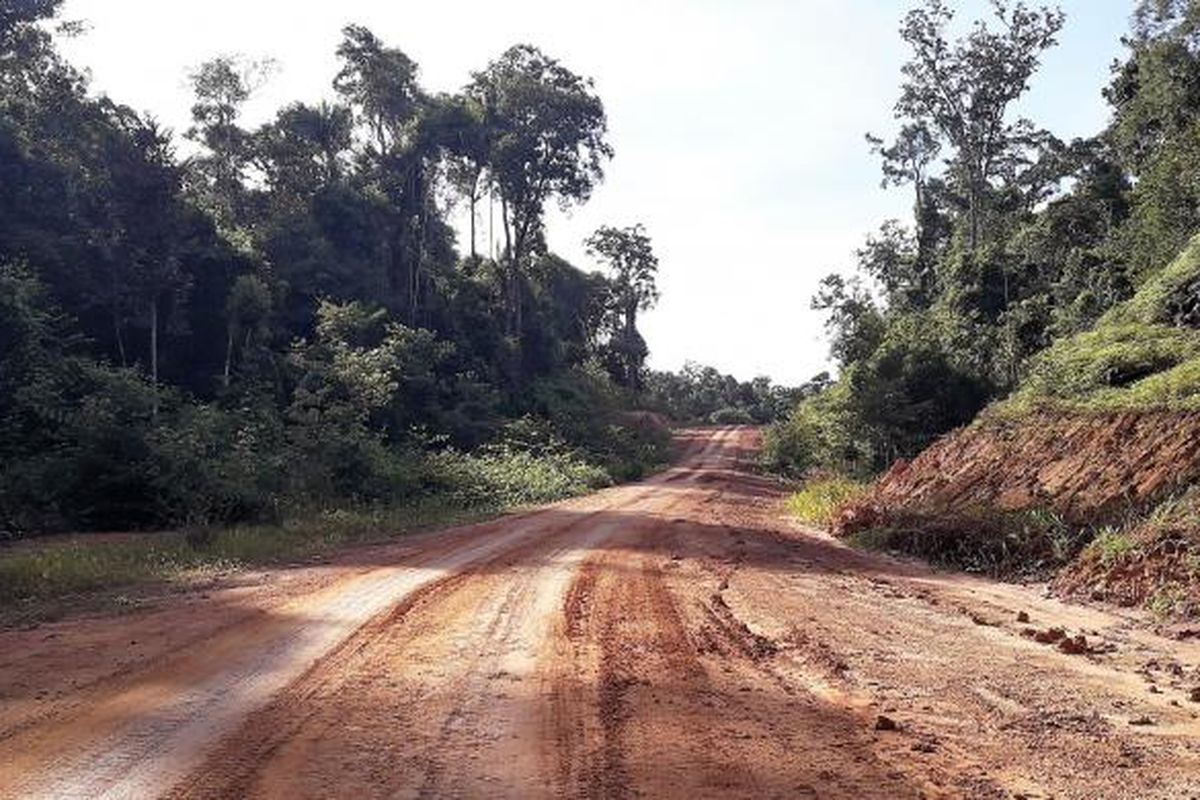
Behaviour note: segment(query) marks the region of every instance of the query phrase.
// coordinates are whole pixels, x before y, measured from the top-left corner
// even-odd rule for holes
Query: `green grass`
[[[1174,262],[1147,281],[1132,299],[1112,309],[1099,320],[1094,329],[1059,341],[1034,359],[1017,393],[995,407],[985,416],[1019,416],[1040,407],[1051,406],[1077,411],[1116,411],[1142,409],[1200,410],[1200,330],[1175,326],[1170,312],[1172,299],[1194,291],[1195,282],[1200,279],[1200,237],[1196,237]]]
[[[493,506],[464,506],[441,499],[398,508],[325,512],[288,521],[279,525],[264,525],[132,535],[123,540],[98,539],[89,542],[85,534],[64,542],[30,542],[0,552],[0,607],[62,598],[71,595],[115,591],[146,584],[183,582],[196,574],[280,563],[325,554],[343,546],[383,541],[421,528],[464,523],[500,513],[505,509]]]
[[[830,526],[835,521],[840,508],[863,495],[867,489],[867,484],[845,477],[836,476],[810,479],[786,500],[787,511],[803,521],[818,526]]]

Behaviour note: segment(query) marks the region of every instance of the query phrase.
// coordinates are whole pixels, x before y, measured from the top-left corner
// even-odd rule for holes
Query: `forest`
[[[825,278],[811,305],[824,314],[839,379],[803,400],[768,434],[767,459],[778,470],[797,475],[816,468],[866,477],[885,468],[897,458],[911,458],[944,433],[971,422],[989,402],[1010,396],[1027,378],[1069,385],[1082,365],[1105,365],[1096,381],[1116,390],[1182,362],[1190,353],[1177,336],[1163,338],[1145,325],[1092,334],[1066,362],[1046,348],[1087,330],[1171,263],[1200,227],[1200,5],[1188,0],[1139,0],[1121,58],[1102,93],[1112,113],[1107,127],[1086,138],[1066,142],[1018,112],[1044,57],[1067,21],[1060,10],[993,1],[990,17],[961,27],[950,2],[923,0],[905,14],[899,31],[909,54],[894,107],[896,134],[889,138],[867,135],[867,145],[880,161],[882,183],[912,193],[912,218],[886,221],[856,251],[854,273],[837,272]],[[1195,328],[1196,284],[1185,282],[1166,299],[1167,326]],[[1195,377],[1189,386],[1174,386],[1171,397],[1195,395]]]
[[[908,50],[889,137],[867,134],[864,147],[880,161],[882,185],[912,194],[912,217],[883,222],[855,253],[855,269],[828,275],[810,305],[825,315],[833,370],[791,390],[762,377],[746,383],[694,362],[676,373],[650,370],[638,317],[656,304],[658,259],[648,230],[631,220],[598,229],[585,243],[592,264],[572,265],[546,247],[545,209],[586,203],[616,152],[594,83],[531,45],[517,45],[485,63],[456,94],[424,90],[416,62],[360,25],[344,28],[329,102],[290,104],[253,130],[242,122],[243,107],[270,73],[269,65],[234,56],[214,57],[191,72],[192,125],[180,133],[90,90],[86,76],[58,54],[56,38],[76,34],[55,0],[21,0],[0,10],[0,369],[0,530],[6,538],[59,530],[126,529],[268,521],[334,508],[402,504],[440,496],[461,507],[540,501],[643,475],[668,459],[665,422],[768,424],[763,466],[787,477],[824,469],[864,478],[916,453],[1043,372],[1049,346],[1089,330],[1109,310],[1127,301],[1189,242],[1200,218],[1200,11],[1186,0],[1142,0],[1104,93],[1111,121],[1093,136],[1067,142],[1017,112],[1067,19],[1057,9],[993,2],[990,18],[964,22],[943,0],[922,0],[902,16],[900,34]],[[1174,357],[1167,341],[1111,368],[1110,383],[1128,383]],[[484,244],[477,220],[492,216],[501,245]],[[1196,306],[1184,293],[1173,304],[1185,324]]]
[[[0,6],[0,398],[0,535],[9,538],[62,530],[120,530],[273,521],[334,509],[422,502],[433,496],[457,507],[501,507],[550,499],[639,476],[668,459],[666,426],[646,409],[666,411],[685,421],[768,421],[787,409],[786,392],[764,380],[744,384],[699,365],[676,374],[651,372],[637,317],[656,302],[658,257],[642,225],[604,226],[586,241],[594,272],[556,257],[545,242],[544,210],[587,202],[613,154],[604,106],[591,81],[531,45],[517,45],[484,64],[457,94],[431,94],[420,85],[418,64],[359,25],[343,29],[332,101],[290,104],[254,130],[242,124],[243,106],[269,74],[269,65],[235,56],[213,57],[191,73],[192,125],[178,134],[116,101],[90,92],[86,76],[60,56],[55,39],[79,33],[57,17],[61,0],[20,0]],[[481,245],[476,225],[485,203],[503,237],[499,253]],[[466,231],[455,230],[455,213],[470,221]]]

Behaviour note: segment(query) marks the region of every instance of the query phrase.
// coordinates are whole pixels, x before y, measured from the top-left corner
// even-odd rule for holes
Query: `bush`
[[[531,407],[541,427],[534,437],[532,417],[521,421],[519,425],[524,427],[525,445],[556,438],[565,448],[575,451],[575,459],[599,465],[614,481],[636,480],[668,460],[671,437],[667,427],[644,415],[625,411],[629,401],[599,365],[592,364],[576,368],[562,375],[538,381],[533,387]],[[510,437],[519,433],[520,427],[509,426],[502,435]]]
[[[820,526],[831,526],[836,520],[841,508],[865,494],[867,487],[866,483],[841,476],[808,479],[801,489],[791,495],[787,501],[787,508],[790,513],[805,522]]]
[[[155,493],[154,515],[166,525],[208,525],[258,521],[277,518],[281,510],[289,463],[282,449],[282,422],[267,406],[249,407],[227,412],[211,405],[183,404],[167,423],[152,428],[147,435],[149,454],[148,474]]]
[[[467,507],[506,508],[541,503],[573,496],[611,484],[611,478],[602,468],[588,463],[567,452],[536,454],[502,444],[485,448],[478,453],[466,454],[451,449],[429,456],[429,476],[439,490]]]
[[[840,382],[819,393],[802,400],[786,418],[768,427],[764,435],[761,463],[768,470],[788,477],[801,478],[818,468],[844,474],[863,475],[870,472],[870,455],[863,441],[856,434],[850,409],[847,383]]]
[[[708,420],[711,424],[718,425],[748,425],[756,423],[750,412],[742,408],[727,406],[714,411],[710,416]]]
[[[1094,530],[1069,525],[1060,515],[1041,509],[1002,513],[980,509],[975,511],[942,511],[910,515],[891,515],[871,526],[851,532],[847,537],[852,544],[872,549],[900,552],[918,557],[938,565],[1001,577],[1024,577],[1045,578],[1074,558],[1094,536]]]

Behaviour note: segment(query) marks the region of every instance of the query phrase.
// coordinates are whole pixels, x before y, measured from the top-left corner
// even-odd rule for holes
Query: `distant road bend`
[[[935,573],[917,564],[858,552],[780,519],[778,489],[745,466],[758,442],[755,429],[728,427],[684,432],[679,465],[653,478],[521,515],[347,552],[332,562],[250,575],[218,590],[190,593],[135,613],[78,618],[0,635],[0,796],[17,798],[414,797],[880,797],[1185,797],[1200,794],[1200,703],[1190,701],[1190,676],[1200,677],[1200,643],[1159,637],[1133,616],[1061,604],[1033,589]],[[1030,628],[1086,632],[1094,651],[1072,655],[1027,636]]]

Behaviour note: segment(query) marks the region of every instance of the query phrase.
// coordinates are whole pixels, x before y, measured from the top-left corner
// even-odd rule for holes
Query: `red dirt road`
[[[652,479],[518,516],[348,553],[332,564],[254,574],[237,586],[166,601],[156,609],[118,616],[86,617],[0,635],[0,797],[681,797],[961,797],[1176,798],[1200,794],[1200,641],[1162,638],[1134,615],[1065,605],[1031,589],[930,572],[920,565],[857,552],[780,519],[778,489],[742,468],[757,439],[751,428],[690,432],[680,465]],[[1088,652],[1071,654],[1028,635],[1058,627],[1086,637]]]

